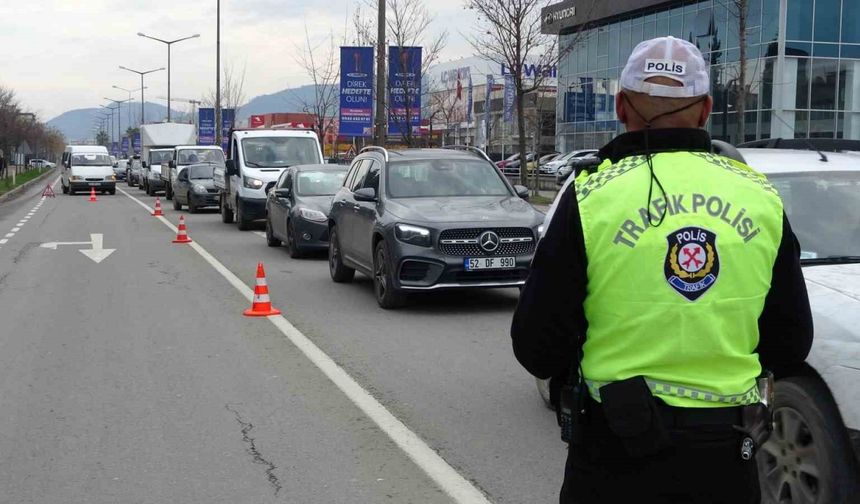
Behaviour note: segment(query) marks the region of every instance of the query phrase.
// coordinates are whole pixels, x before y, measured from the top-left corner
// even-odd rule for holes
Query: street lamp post
[[[163,43],[167,45],[168,61],[167,67],[168,79],[167,93],[168,99],[167,122],[170,122],[171,116],[171,102],[170,98],[171,94],[170,80],[171,68],[171,46],[176,43],[190,39],[197,38],[201,35],[197,34],[172,40],[169,41],[147,35],[139,31],[138,36],[151,39]]]
[[[216,145],[222,146],[223,142],[222,138],[221,101],[220,74],[220,0],[216,0],[216,78],[215,117]]]
[[[141,83],[141,118],[140,125],[145,123],[144,93],[144,89],[147,89],[144,85],[144,76],[147,74],[159,71],[166,69],[163,67],[156,69],[145,71],[140,71],[128,68],[124,66],[120,65],[119,68],[130,72],[135,73],[140,75]]]
[[[112,87],[119,90],[128,92],[128,103],[127,107],[129,120],[129,127],[132,127],[131,116],[131,102],[132,98],[131,96],[133,92],[142,91],[146,88],[142,87],[137,89],[131,90],[115,85],[112,86]]]
[[[121,145],[121,140],[122,136],[121,131],[121,104],[130,100],[115,100],[111,98],[104,97],[104,99],[116,103],[117,111],[117,139],[118,145]]]
[[[113,112],[116,107],[113,107],[105,105],[100,106],[109,110],[109,140],[112,144],[114,140],[113,133],[113,118],[114,112]]]

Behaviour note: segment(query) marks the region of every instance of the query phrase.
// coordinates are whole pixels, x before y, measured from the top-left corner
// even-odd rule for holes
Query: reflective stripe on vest
[[[762,401],[757,387],[755,386],[742,394],[728,395],[722,395],[712,392],[706,391],[672,383],[648,379],[646,377],[646,381],[653,395],[661,395],[675,397],[680,397],[697,400],[735,405],[745,405],[752,404]],[[585,380],[587,386],[591,395],[596,401],[600,402],[600,388],[610,383],[590,380]]]

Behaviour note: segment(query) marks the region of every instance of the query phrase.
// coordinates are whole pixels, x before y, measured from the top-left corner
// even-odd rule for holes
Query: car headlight
[[[263,181],[251,177],[243,177],[243,181],[244,187],[254,189],[259,189],[263,187]]]
[[[72,181],[79,181],[83,180],[83,177],[79,176],[76,176],[74,175],[70,177],[71,182]]]
[[[193,191],[196,193],[204,194],[208,192],[205,186],[204,186],[200,184],[195,184],[193,187]]]
[[[419,246],[431,247],[430,230],[425,228],[406,224],[396,224],[395,229],[395,234],[397,239],[403,242]]]
[[[543,236],[545,229],[545,227],[542,223],[539,227],[538,225],[538,236],[539,238]]]
[[[315,222],[324,222],[327,220],[327,216],[323,212],[307,208],[300,208],[299,211],[301,217],[307,220]]]
[[[114,181],[116,180],[116,176],[114,175],[108,175],[110,176],[106,176],[105,179],[107,181]]]

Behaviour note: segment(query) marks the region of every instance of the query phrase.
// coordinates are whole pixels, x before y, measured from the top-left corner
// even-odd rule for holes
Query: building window
[[[853,0],[846,0],[843,2],[842,15],[842,42],[853,43],[860,43],[860,2]]]
[[[805,109],[809,108],[809,79],[808,74],[809,60],[805,59],[797,59],[796,84],[796,97],[795,108],[801,109]]]
[[[813,15],[813,0],[791,0],[788,4],[786,38],[789,40],[802,40],[807,41],[812,39],[812,27],[810,21]]]
[[[762,42],[765,43],[775,42],[778,40],[779,18],[779,0],[765,0],[763,7],[762,22]]]
[[[851,92],[858,87],[858,80],[860,77],[857,72],[860,67],[856,61],[841,61],[838,90],[838,109],[843,110],[851,107],[850,105],[846,106],[846,94]],[[860,100],[860,96],[853,96],[848,99],[848,103],[852,103],[855,109],[857,106],[857,101]]]
[[[810,111],[809,130],[809,138],[835,138],[835,113],[832,112]]]
[[[811,70],[811,102],[809,108],[823,110],[834,110],[836,103],[837,71],[838,67],[838,61],[826,59],[813,59]]]
[[[841,0],[815,0],[814,23],[814,41],[837,42],[839,39],[840,13],[840,6]],[[855,23],[859,21],[855,17]],[[849,0],[849,2],[853,1],[857,0]]]

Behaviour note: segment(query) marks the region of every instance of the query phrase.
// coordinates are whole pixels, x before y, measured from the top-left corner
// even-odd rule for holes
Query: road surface
[[[185,216],[194,246],[171,244],[180,213],[165,206],[165,221],[148,215],[154,200],[138,189],[119,185],[122,191],[90,203],[86,194],[42,199],[38,187],[0,207],[0,299],[0,484],[4,490],[0,502],[304,502],[395,503],[474,502],[515,503],[556,501],[567,449],[559,440],[554,415],[540,405],[532,379],[512,357],[508,329],[517,298],[515,290],[434,294],[396,311],[382,311],[375,303],[370,280],[358,274],[353,284],[333,284],[324,256],[291,260],[283,248],[268,248],[260,231],[243,232],[221,222],[217,211]],[[265,263],[271,298],[284,317],[243,318],[258,261]],[[91,234],[101,235],[103,253],[80,253],[93,248]],[[78,242],[72,245],[41,246],[51,242]]]

